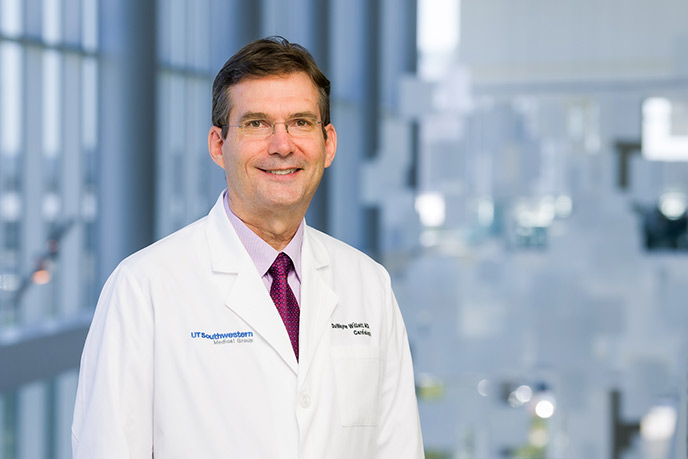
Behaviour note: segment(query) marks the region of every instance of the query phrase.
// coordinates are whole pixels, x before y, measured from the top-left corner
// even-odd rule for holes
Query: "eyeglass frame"
[[[272,129],[270,133],[263,135],[249,134],[243,133],[248,137],[263,139],[267,138],[275,134],[275,126],[279,124],[284,124],[286,133],[293,137],[299,137],[299,135],[294,136],[294,134],[289,132],[288,123],[292,122],[297,121],[304,118],[295,118],[290,120],[282,122],[271,122],[271,127]],[[313,130],[303,134],[304,137],[311,133],[316,131],[315,125],[320,124],[324,135],[327,138],[322,119],[317,121],[311,121],[315,124]],[[236,127],[240,129],[245,128],[243,124],[231,125],[227,124],[219,127],[223,130],[230,127]],[[224,137],[228,134],[225,132]]]

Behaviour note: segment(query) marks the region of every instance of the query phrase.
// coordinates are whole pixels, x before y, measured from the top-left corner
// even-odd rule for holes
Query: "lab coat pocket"
[[[331,349],[334,372],[336,392],[341,421],[343,426],[361,426],[378,424],[378,411],[381,374],[381,359],[379,346],[338,346]]]

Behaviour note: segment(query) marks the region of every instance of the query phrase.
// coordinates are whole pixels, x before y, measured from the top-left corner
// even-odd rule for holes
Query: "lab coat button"
[[[305,393],[301,395],[300,400],[300,404],[302,408],[309,408],[311,404],[311,399],[309,393]]]

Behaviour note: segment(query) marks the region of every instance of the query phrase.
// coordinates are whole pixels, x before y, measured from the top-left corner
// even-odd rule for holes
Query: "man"
[[[208,139],[211,159],[226,171],[227,188],[207,216],[124,260],[107,281],[98,303],[82,358],[73,427],[74,458],[221,458],[310,459],[421,458],[423,454],[410,354],[404,325],[385,270],[362,253],[305,225],[304,216],[323,173],[335,156],[337,135],[329,116],[329,83],[306,50],[277,36],[248,44],[226,63],[213,85],[213,123]]]

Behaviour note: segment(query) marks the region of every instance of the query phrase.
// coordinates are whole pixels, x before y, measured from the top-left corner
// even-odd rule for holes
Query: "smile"
[[[299,170],[297,169],[283,169],[281,170],[263,170],[266,172],[275,175],[285,175],[293,173]]]

